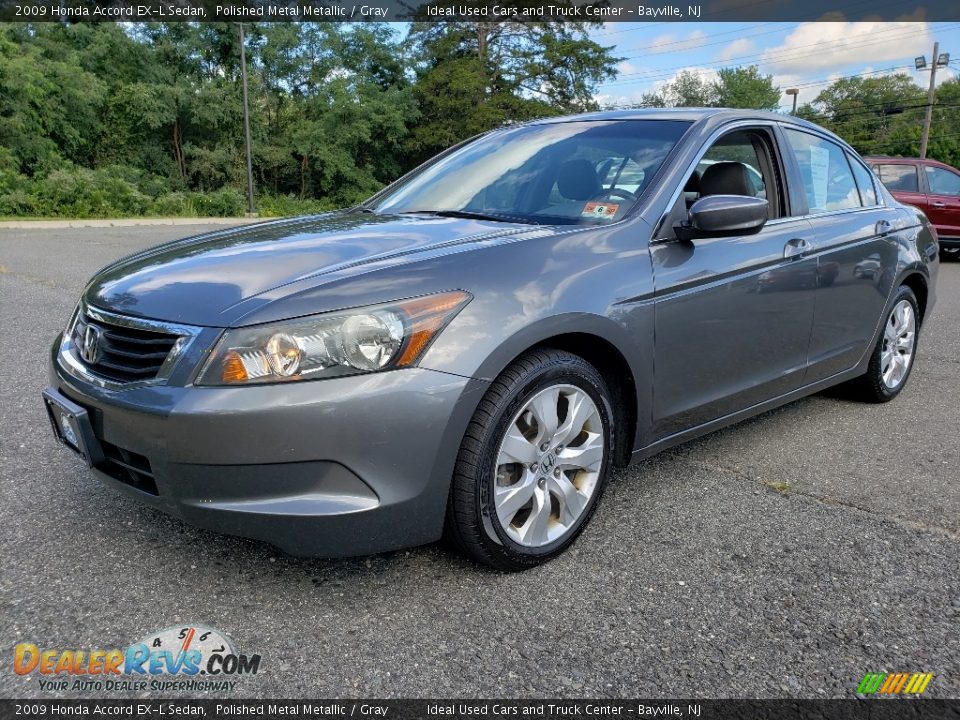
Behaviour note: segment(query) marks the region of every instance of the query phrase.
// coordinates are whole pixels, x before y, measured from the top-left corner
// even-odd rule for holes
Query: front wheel
[[[886,317],[884,327],[875,347],[866,373],[850,383],[858,399],[868,402],[887,402],[897,396],[905,385],[912,369],[916,353],[919,328],[919,316],[917,300],[912,290],[906,286],[901,286],[898,290]]]
[[[613,449],[613,412],[608,390],[600,374],[582,358],[563,351],[546,349],[529,352],[505,370],[489,388],[469,425],[458,456],[448,508],[446,532],[455,545],[474,559],[502,570],[523,570],[556,557],[574,541],[592,514],[609,473]]]

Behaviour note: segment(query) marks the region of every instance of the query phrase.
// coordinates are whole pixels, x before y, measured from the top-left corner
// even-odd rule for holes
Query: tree
[[[665,85],[659,92],[665,106],[672,107],[705,107],[714,106],[716,101],[713,83],[708,80],[701,74],[692,70],[683,70],[670,82]]]
[[[757,66],[725,68],[719,71],[717,80],[713,82],[713,100],[718,107],[740,108],[773,110],[779,107],[781,95],[780,88],[774,85],[772,75],[761,75]]]
[[[760,74],[756,66],[725,68],[718,71],[716,78],[712,79],[704,72],[691,69],[683,70],[657,91],[643,95],[642,104],[651,107],[728,107],[772,110],[779,106],[780,90],[774,86],[772,76]]]
[[[612,48],[600,46],[586,36],[586,23],[523,22],[486,22],[414,23],[408,41],[419,48],[415,91],[422,115],[429,123],[428,127],[413,128],[410,146],[415,156],[421,159],[457,141],[510,121],[521,121],[546,115],[579,112],[597,108],[593,96],[598,83],[615,74],[618,59],[611,54]]]
[[[586,24],[506,22],[415,24],[405,39],[387,23],[246,23],[245,28],[254,177],[261,197],[290,210],[353,204],[410,169],[416,162],[466,137],[508,122],[593,109],[596,85],[615,74],[617,58],[586,36]],[[0,214],[47,214],[116,215],[145,212],[169,214],[242,211],[241,191],[245,182],[238,35],[236,23],[76,23],[8,24],[0,30]]]
[[[919,147],[919,124],[922,120],[925,97],[923,90],[905,73],[890,76],[842,78],[821,91],[813,102],[801,108],[797,115],[818,123],[835,132],[864,154],[917,154]]]

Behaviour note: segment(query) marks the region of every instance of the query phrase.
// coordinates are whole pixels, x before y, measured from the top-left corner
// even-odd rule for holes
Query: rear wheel
[[[458,456],[448,509],[446,532],[455,545],[474,559],[502,570],[522,570],[558,556],[573,542],[591,516],[607,479],[613,450],[613,417],[608,389],[596,369],[581,358],[566,352],[546,349],[531,352],[516,361],[491,385],[469,426]]]
[[[902,286],[898,289],[885,321],[884,327],[873,353],[866,374],[851,382],[851,388],[859,399],[869,402],[887,402],[897,396],[903,389],[911,372],[916,353],[919,324],[918,305],[913,291],[908,286]]]

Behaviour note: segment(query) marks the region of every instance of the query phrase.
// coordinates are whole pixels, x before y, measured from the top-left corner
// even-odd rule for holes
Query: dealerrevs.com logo
[[[244,654],[237,651],[231,639],[215,629],[197,625],[184,627],[172,627],[153,633],[123,649],[69,649],[43,648],[33,643],[19,643],[14,650],[14,672],[20,675],[37,674],[40,690],[57,691],[137,692],[152,691],[233,691],[239,676],[254,675],[260,670],[261,656],[257,654]]]

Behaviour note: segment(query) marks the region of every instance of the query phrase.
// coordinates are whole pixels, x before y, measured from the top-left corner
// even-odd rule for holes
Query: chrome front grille
[[[123,383],[152,380],[156,377],[171,351],[181,336],[157,330],[148,330],[111,323],[102,317],[96,318],[85,312],[80,312],[73,329],[72,340],[80,361],[91,371],[110,380]]]
[[[62,337],[57,357],[59,367],[68,374],[103,387],[123,389],[152,384],[166,384],[178,362],[201,332],[202,328],[163,321],[145,319],[108,312],[81,302]]]

